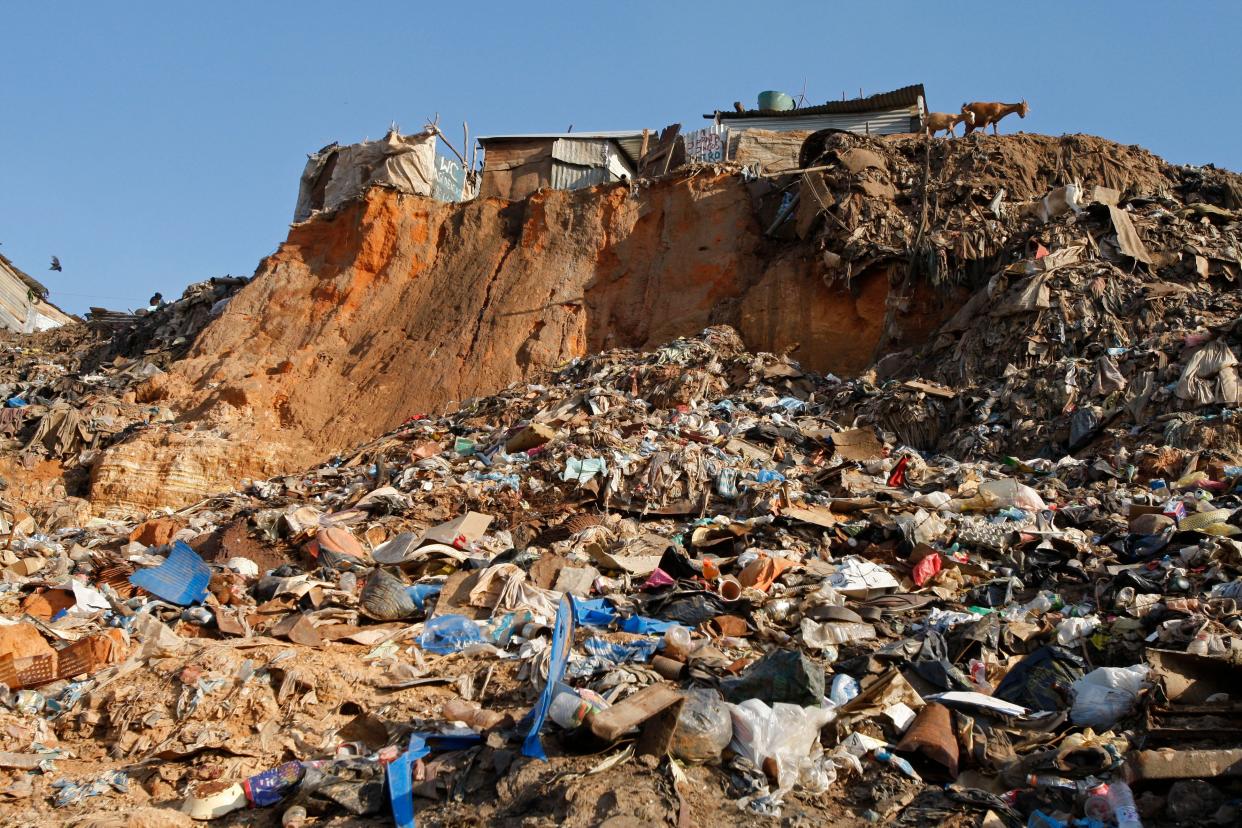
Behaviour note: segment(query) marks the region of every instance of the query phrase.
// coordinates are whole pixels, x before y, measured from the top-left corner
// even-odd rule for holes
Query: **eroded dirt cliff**
[[[733,325],[750,349],[790,353],[809,369],[852,376],[879,358],[920,344],[978,288],[1022,252],[1006,248],[1020,227],[1037,244],[1050,211],[1071,210],[1065,198],[1163,197],[1174,190],[1206,186],[1200,171],[1170,166],[1149,152],[1088,136],[981,136],[955,141],[834,135],[809,174],[757,180],[709,169],[684,170],[669,178],[573,191],[542,191],[519,203],[487,198],[455,205],[373,188],[364,198],[291,229],[287,240],[199,338],[188,356],[138,390],[138,402],[157,403],[179,412],[177,425],[147,429],[109,448],[92,467],[91,499],[98,511],[133,512],[189,503],[247,477],[292,472],[399,425],[409,417],[499,389],[577,357],[612,347],[648,349],[716,323]],[[1159,267],[1173,266],[1181,254],[1164,251]]]
[[[846,285],[828,286],[820,259],[806,243],[765,240],[747,184],[737,175],[699,175],[637,188],[619,185],[578,192],[544,191],[524,202],[482,200],[457,206],[377,189],[333,215],[294,226],[282,247],[262,263],[255,278],[201,336],[189,356],[140,391],[140,400],[170,404],[181,412],[181,432],[149,431],[107,452],[93,470],[91,500],[103,511],[142,511],[159,505],[180,506],[246,477],[292,471],[424,412],[495,389],[580,356],[609,347],[649,348],[716,323],[733,323],[756,350],[792,350],[804,364],[821,371],[854,372],[869,364],[883,335],[890,280],[887,269],[875,268]],[[948,303],[926,297],[902,328],[908,337],[934,328]]]

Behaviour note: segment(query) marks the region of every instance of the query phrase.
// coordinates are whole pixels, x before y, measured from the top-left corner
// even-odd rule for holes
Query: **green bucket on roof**
[[[760,110],[787,111],[794,109],[794,101],[792,97],[786,93],[772,90],[761,92],[758,97],[758,106]]]

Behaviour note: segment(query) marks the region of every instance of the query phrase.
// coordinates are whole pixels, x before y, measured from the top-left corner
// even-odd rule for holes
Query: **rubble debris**
[[[890,824],[1066,824],[1075,819],[1221,820],[1236,812],[1242,731],[1236,727],[1242,591],[1242,448],[1236,428],[1238,327],[1236,179],[1217,169],[1115,168],[1068,138],[1062,173],[1023,169],[1015,150],[1031,136],[934,142],[841,135],[821,137],[817,180],[807,239],[833,262],[830,278],[848,283],[866,265],[959,291],[963,304],[929,338],[849,379],[810,372],[788,355],[750,352],[735,329],[721,324],[650,350],[604,349],[438,414],[422,414],[317,465],[131,520],[100,519],[66,490],[37,510],[18,500],[0,512],[0,793],[26,820],[155,806],[209,820],[248,806],[270,823],[357,818],[603,823],[615,808],[650,824],[701,813],[725,823],[833,812]],[[10,453],[88,462],[90,453],[163,416],[129,419],[183,343],[157,332],[190,323],[222,285],[126,322],[127,345],[101,321],[7,341]],[[120,355],[146,323],[153,359]]]

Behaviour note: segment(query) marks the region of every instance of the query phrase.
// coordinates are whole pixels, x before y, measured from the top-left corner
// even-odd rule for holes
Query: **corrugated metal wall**
[[[15,332],[28,332],[33,328],[34,314],[29,295],[30,288],[20,279],[0,266],[0,326]]]
[[[579,139],[575,140],[557,139],[552,145],[552,156],[555,160],[582,166],[606,166],[610,149],[610,142],[605,140]]]
[[[611,181],[609,170],[605,167],[585,167],[553,160],[550,179],[550,185],[552,189],[569,190],[593,186]]]
[[[904,108],[882,112],[839,114],[826,114],[802,116],[797,115],[730,119],[722,119],[722,123],[732,130],[759,129],[778,131],[787,131],[833,129],[846,130],[862,134],[891,134],[918,131],[917,119],[910,108]]]
[[[577,189],[619,180],[622,174],[633,175],[610,140],[572,139],[557,139],[553,145],[550,186],[554,189]]]

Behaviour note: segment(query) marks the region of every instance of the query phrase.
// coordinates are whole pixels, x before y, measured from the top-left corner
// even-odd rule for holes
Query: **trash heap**
[[[1078,456],[955,460],[896,441],[894,428],[841,418],[841,399],[864,386],[805,373],[789,357],[748,353],[733,329],[718,327],[651,352],[605,351],[442,416],[423,416],[314,470],[265,481],[136,525],[86,518],[78,525],[17,531],[0,555],[0,677],[8,688],[0,712],[0,795],[20,821],[114,812],[165,823],[323,824],[347,816],[442,824],[489,821],[741,823],[834,819],[914,825],[949,819],[985,825],[1236,823],[1242,740],[1235,728],[1242,579],[1236,457],[1224,450],[1134,445],[1127,459],[1099,440]],[[943,395],[908,383],[864,393]],[[1131,429],[1132,442],[1161,434]]]
[[[70,325],[30,335],[5,335],[0,344],[0,435],[5,450],[28,464],[42,458],[54,459],[70,469],[87,470],[101,449],[139,428],[173,421],[173,412],[165,406],[137,401],[136,387],[163,373],[166,366],[187,353],[199,331],[217,314],[246,280],[222,277],[190,285],[179,300],[156,307],[123,314],[95,309],[85,323]]]
[[[753,181],[766,227],[813,245],[834,283],[880,267],[904,290],[930,284],[962,301],[927,341],[884,356],[862,377],[809,374],[787,356],[749,353],[734,330],[717,326],[649,353],[613,349],[439,415],[425,414],[314,469],[266,480],[134,524],[102,519],[73,496],[34,510],[0,502],[0,793],[16,823],[91,818],[94,824],[340,824],[345,821],[601,824],[848,824],[1034,826],[1238,825],[1242,788],[1239,680],[1242,669],[1242,451],[1238,431],[1240,179],[1213,168],[1177,167],[1087,136],[979,138],[934,142],[830,134],[805,153],[803,173]],[[137,402],[139,387],[180,355],[239,285],[216,280],[147,315],[94,314],[92,323],[5,342],[0,363],[11,451],[89,465],[92,450],[172,414]]]

